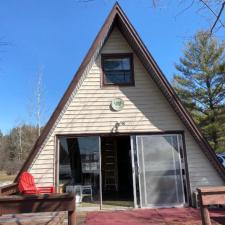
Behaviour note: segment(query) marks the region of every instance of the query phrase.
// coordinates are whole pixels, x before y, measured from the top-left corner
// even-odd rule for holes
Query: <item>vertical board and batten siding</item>
[[[142,65],[138,58],[134,54],[134,64],[135,86],[125,87],[101,87],[101,59],[99,55],[94,62],[76,94],[68,106],[56,125],[50,136],[35,159],[30,169],[36,181],[39,185],[54,184],[55,150],[55,134],[104,133],[110,133],[115,131],[117,123],[124,122],[117,128],[117,132],[143,132],[175,130],[185,130],[185,136],[188,164],[191,188],[194,192],[197,187],[207,185],[224,185],[223,181],[202,152],[200,148],[183,124]],[[100,53],[129,53],[133,52],[130,47],[117,28],[114,29],[102,49]],[[113,99],[118,97],[124,99],[124,109],[119,112],[111,111],[110,104]]]

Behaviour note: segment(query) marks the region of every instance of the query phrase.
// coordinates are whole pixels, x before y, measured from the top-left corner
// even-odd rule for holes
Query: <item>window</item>
[[[133,65],[133,61],[132,54],[128,53],[126,54],[103,54],[102,56],[102,60],[103,80],[103,84],[106,85],[133,85],[134,83]]]

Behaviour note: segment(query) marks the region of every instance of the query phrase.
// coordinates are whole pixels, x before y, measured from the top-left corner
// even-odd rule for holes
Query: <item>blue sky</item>
[[[9,0],[5,1],[0,1],[0,41],[7,41],[9,45],[0,47],[0,129],[5,133],[9,132],[12,127],[22,122],[34,123],[34,119],[30,115],[32,104],[35,100],[34,93],[38,71],[42,71],[44,95],[44,115],[42,119],[43,123],[47,121],[63,94],[95,37],[112,7],[115,1],[111,0],[95,0],[87,3],[76,0],[67,0],[63,1],[57,0]],[[202,12],[196,13],[196,6],[176,16],[186,6],[179,4],[177,0],[165,1],[167,4],[161,4],[156,9],[151,6],[150,0],[120,0],[120,4],[139,34],[166,76],[170,80],[175,72],[174,63],[177,62],[182,53],[185,41],[191,38],[197,30],[203,29],[208,26],[207,17],[206,12]],[[218,36],[223,40],[225,36],[224,31],[219,31]]]

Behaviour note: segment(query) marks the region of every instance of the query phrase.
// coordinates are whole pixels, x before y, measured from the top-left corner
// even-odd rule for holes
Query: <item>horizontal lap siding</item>
[[[29,170],[32,174],[34,176],[35,182],[37,185],[38,186],[53,186],[54,184],[55,156],[55,147],[54,134],[52,134],[38,154],[35,158]]]
[[[191,187],[192,191],[196,191],[196,188],[202,186],[219,186],[224,185],[223,181],[212,165],[205,156],[200,148],[194,140],[190,133],[186,131],[185,134],[186,147],[188,164],[189,174]]]
[[[147,131],[152,130],[156,131],[165,130],[169,127],[173,129],[178,129],[179,127],[175,121],[177,121],[176,115],[172,112],[167,112],[170,107],[166,100],[159,102],[158,99],[158,95],[162,96],[158,89],[154,84],[136,57],[134,56],[135,87],[100,87],[100,75],[101,71],[100,66],[100,57],[93,66],[88,76],[83,83],[73,102],[69,106],[62,119],[60,124],[57,128],[57,132],[63,132],[70,133],[70,127],[74,133],[84,133],[85,131],[92,132],[100,131],[110,133],[117,122],[124,122],[125,126],[120,126],[118,130],[119,132],[140,131]],[[110,110],[110,104],[113,99],[118,97],[124,99],[124,109],[119,112],[114,112]],[[95,81],[90,84],[93,67],[95,72],[99,74],[99,79],[97,81],[95,75]],[[125,48],[120,51],[123,52],[131,52],[129,48]],[[110,52],[109,48],[103,48],[103,52],[106,53]],[[110,37],[109,41],[106,45],[106,47],[114,40]]]
[[[70,103],[49,139],[45,144],[30,170],[34,175],[37,182],[41,185],[54,181],[54,171],[55,167],[54,163],[55,135],[60,134],[99,133],[109,133],[114,132],[116,123],[123,121],[124,125],[119,125],[118,132],[145,132],[156,131],[179,130],[185,130],[186,145],[191,185],[193,191],[197,186],[210,185],[221,185],[223,183],[215,170],[211,165],[196,143],[193,138],[185,128],[171,107],[142,65],[137,57],[134,54],[134,64],[135,86],[129,87],[101,87],[101,71],[100,56],[93,65],[75,97]],[[102,50],[102,53],[126,53],[133,52],[116,28],[112,33]],[[110,106],[112,100],[117,97],[124,99],[124,109],[119,112],[115,112],[111,111]]]

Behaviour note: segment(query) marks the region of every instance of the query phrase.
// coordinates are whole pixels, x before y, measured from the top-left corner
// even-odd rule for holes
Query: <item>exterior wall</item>
[[[101,73],[100,56],[98,56],[75,96],[68,104],[66,109],[58,121],[55,128],[42,148],[33,163],[30,169],[35,178],[36,182],[40,185],[53,185],[54,181],[55,161],[55,134],[81,134],[96,133],[131,132],[143,132],[177,130],[184,130],[191,187],[193,192],[197,186],[212,185],[223,185],[224,183],[203,153],[193,138],[184,126],[160,91],[142,65],[138,58],[134,55],[135,86],[129,87],[101,87]],[[119,31],[115,28],[100,53],[128,53],[133,52]],[[115,112],[110,109],[110,102],[118,96],[124,100],[125,105],[123,110],[119,112]],[[115,125],[119,122],[125,122],[116,129]]]

